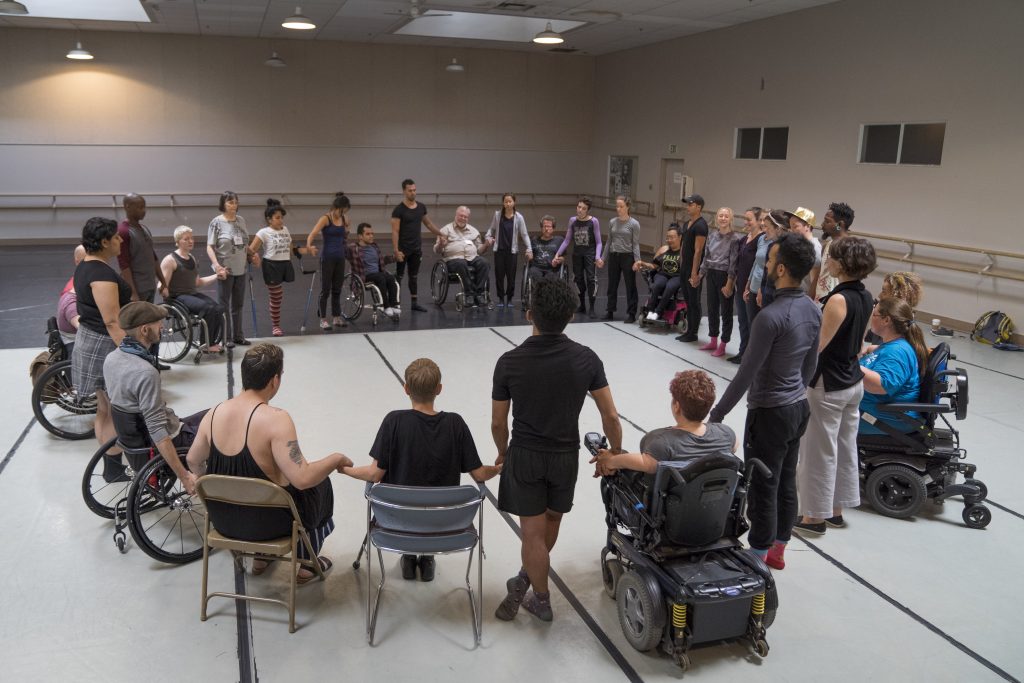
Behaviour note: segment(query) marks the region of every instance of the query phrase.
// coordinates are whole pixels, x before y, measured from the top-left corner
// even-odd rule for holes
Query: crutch
[[[251,305],[252,319],[252,330],[253,328],[252,336],[254,337],[258,336],[256,332],[257,328],[257,323],[256,304],[254,294],[254,289],[251,263],[247,263],[247,271]],[[238,333],[236,330],[236,336]]]
[[[297,246],[293,248],[293,253],[299,263],[300,272],[305,275],[312,275],[305,305],[302,324],[300,328],[300,335],[305,333],[309,307],[319,268],[315,267],[311,270],[307,270],[303,267],[302,260],[302,254]]]

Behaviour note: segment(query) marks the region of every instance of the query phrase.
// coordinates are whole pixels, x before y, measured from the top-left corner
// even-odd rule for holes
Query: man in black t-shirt
[[[508,593],[494,615],[501,620],[513,619],[520,605],[545,622],[552,619],[548,581],[550,553],[557,539],[561,517],[572,508],[580,455],[579,416],[586,397],[590,392],[601,414],[603,429],[613,450],[621,450],[621,426],[600,358],[590,349],[571,340],[563,332],[580,302],[569,283],[556,279],[540,279],[534,283],[527,319],[533,324],[533,334],[523,344],[501,356],[495,366],[492,391],[492,434],[499,454],[495,464],[504,466],[499,488],[499,509],[519,516],[522,533],[522,570],[506,582]],[[510,409],[513,419],[510,442],[508,422]],[[525,595],[532,583],[533,594]]]
[[[554,277],[558,274],[553,262],[563,242],[563,237],[554,235],[556,224],[554,216],[546,215],[540,221],[541,231],[539,235],[531,240],[531,246],[533,253],[533,259],[529,265],[529,277],[538,279],[548,277]],[[524,300],[524,310],[527,302]]]
[[[471,432],[463,419],[458,413],[439,412],[434,409],[434,400],[442,390],[440,369],[431,359],[421,358],[412,362],[405,370],[405,392],[411,398],[412,409],[391,411],[382,422],[370,452],[372,460],[368,466],[344,468],[343,473],[361,480],[407,486],[459,486],[462,473],[468,472],[476,482],[486,481],[500,472],[501,465],[482,466]],[[434,574],[434,560],[432,556],[402,555],[402,577],[408,580],[415,579],[418,564],[421,581],[432,581]]]
[[[427,207],[416,200],[416,184],[411,178],[402,181],[403,199],[393,210],[391,221],[393,250],[396,260],[396,278],[400,287],[408,263],[409,277],[409,288],[412,310],[425,313],[426,309],[419,305],[417,295],[418,287],[417,279],[422,257],[421,231],[424,224],[434,235],[440,235],[440,231],[427,216]]]
[[[709,232],[707,223],[701,214],[705,204],[704,198],[697,193],[683,198],[687,210],[688,218],[683,227],[684,232],[681,251],[681,272],[686,305],[687,332],[676,337],[677,341],[692,342],[697,340],[697,334],[701,319],[701,281],[699,270]]]

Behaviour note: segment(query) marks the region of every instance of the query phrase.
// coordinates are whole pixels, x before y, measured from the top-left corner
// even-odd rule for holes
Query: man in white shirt
[[[480,256],[487,251],[488,245],[482,239],[478,230],[468,223],[471,211],[467,206],[460,206],[456,209],[454,221],[446,225],[441,229],[434,246],[435,253],[440,254],[445,261],[449,271],[458,274],[462,279],[465,289],[465,305],[476,307],[484,303],[489,275],[489,263]]]

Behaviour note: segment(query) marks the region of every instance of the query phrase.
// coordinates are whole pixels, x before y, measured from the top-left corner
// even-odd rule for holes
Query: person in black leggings
[[[320,326],[323,330],[331,329],[332,323],[328,321],[327,304],[329,297],[334,327],[344,327],[348,325],[341,316],[340,296],[345,274],[346,246],[349,229],[348,211],[352,207],[349,198],[342,192],[337,192],[329,211],[320,218],[307,238],[306,247],[310,254],[316,255],[317,251],[313,243],[318,233],[323,235],[323,250],[321,254],[321,290],[318,306],[318,314],[321,319]]]
[[[440,236],[440,232],[427,215],[427,207],[416,200],[416,185],[414,180],[408,178],[402,181],[403,199],[393,210],[391,219],[392,243],[397,263],[396,268],[396,278],[400,286],[407,267],[409,274],[409,288],[412,310],[420,313],[427,310],[418,304],[418,285],[417,280],[422,257],[422,249],[421,232],[424,225],[435,235]]]

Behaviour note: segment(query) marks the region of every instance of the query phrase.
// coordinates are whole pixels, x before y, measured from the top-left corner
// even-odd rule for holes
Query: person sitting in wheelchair
[[[653,271],[650,287],[650,299],[648,305],[647,321],[657,321],[673,302],[676,294],[682,285],[682,276],[680,272],[681,240],[680,228],[674,225],[669,227],[666,233],[666,244],[659,248],[651,262],[640,262],[640,267]]]
[[[142,448],[152,445],[167,462],[188,493],[194,493],[195,476],[185,468],[177,454],[176,448],[188,448],[193,441],[206,410],[181,419],[167,406],[162,394],[160,374],[157,368],[157,359],[147,350],[160,339],[166,314],[165,307],[146,302],[139,301],[126,304],[119,312],[118,322],[126,335],[117,349],[106,356],[103,366],[104,379],[110,402],[114,409],[114,423],[120,444],[129,448]]]
[[[475,482],[483,482],[499,474],[501,465],[485,466],[481,463],[472,434],[460,414],[435,410],[434,401],[442,389],[440,368],[431,359],[419,358],[406,367],[404,388],[411,401],[411,409],[392,411],[383,419],[370,452],[372,460],[368,465],[343,468],[342,473],[359,480],[406,486],[459,486],[462,473],[469,473]],[[435,559],[430,555],[403,555],[401,560],[403,579],[414,580],[418,566],[422,582],[433,580]]]
[[[226,278],[227,272],[224,268],[218,268],[215,274],[203,277],[199,275],[195,257],[191,253],[194,247],[193,231],[189,226],[181,225],[174,230],[173,238],[177,248],[162,260],[160,268],[168,287],[169,299],[178,302],[189,314],[201,317],[205,322],[209,339],[205,340],[209,345],[207,349],[207,353],[220,353],[221,349],[220,345],[224,310],[223,306],[208,295],[198,292],[198,288]]]
[[[443,227],[435,242],[434,252],[441,255],[450,273],[454,273],[461,278],[465,292],[466,305],[476,307],[485,304],[489,274],[489,264],[482,256],[488,248],[477,229],[468,223],[470,216],[470,209],[465,206],[460,206],[456,209],[454,221]]]
[[[708,374],[699,370],[688,370],[676,374],[669,386],[671,397],[670,409],[675,420],[675,425],[653,430],[644,436],[640,444],[640,453],[614,453],[608,450],[602,450],[589,462],[596,465],[595,477],[612,475],[619,470],[631,470],[652,475],[656,472],[659,461],[676,460],[686,460],[704,455],[733,455],[738,448],[738,441],[732,429],[721,423],[704,423],[715,400],[715,386]]]
[[[531,239],[531,247],[534,259],[529,263],[528,278],[558,278],[558,270],[565,258],[556,255],[563,243],[564,238],[560,236],[555,236],[556,220],[552,215],[544,215],[540,221],[541,232],[538,236]]]
[[[398,285],[395,276],[383,268],[396,260],[393,255],[383,256],[379,247],[376,243],[372,226],[364,221],[357,226],[357,240],[349,245],[347,249],[348,260],[352,266],[352,272],[364,282],[372,284],[378,288],[382,297],[385,316],[392,317],[400,313],[398,302]]]

